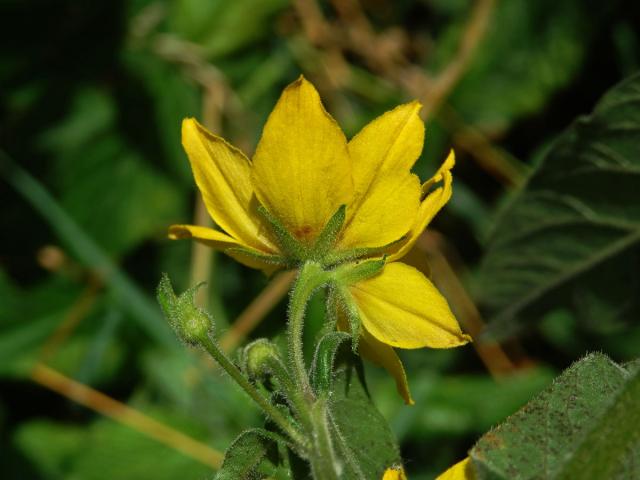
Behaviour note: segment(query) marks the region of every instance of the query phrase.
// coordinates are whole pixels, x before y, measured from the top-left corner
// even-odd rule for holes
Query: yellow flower
[[[400,466],[396,467],[393,467],[386,469],[383,475],[382,480],[407,480],[407,478],[403,468]]]
[[[470,338],[462,332],[446,301],[428,279],[413,267],[396,261],[408,253],[423,230],[450,197],[454,156],[452,152],[434,176],[422,185],[410,170],[421,153],[424,139],[424,124],[418,115],[421,105],[416,102],[401,105],[375,119],[349,142],[333,118],[326,112],[313,85],[301,77],[285,89],[266,124],[252,161],[239,150],[208,131],[193,119],[185,119],[182,128],[183,145],[188,155],[195,179],[209,213],[220,230],[188,225],[170,226],[169,238],[192,238],[223,251],[243,264],[269,272],[310,259],[336,263],[357,258],[387,255],[387,264],[380,274],[349,286],[348,291],[357,307],[362,326],[360,352],[394,374],[399,390],[407,403],[412,403],[403,367],[393,348],[449,348],[467,343]],[[335,224],[339,230],[324,235]]]
[[[476,476],[475,476],[471,462],[469,457],[468,457],[454,465],[440,475],[438,476],[436,480],[475,480]]]

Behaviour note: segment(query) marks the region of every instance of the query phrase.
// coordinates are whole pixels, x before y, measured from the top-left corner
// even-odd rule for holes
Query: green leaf
[[[579,119],[553,144],[532,176],[499,218],[479,273],[480,299],[483,304],[497,313],[493,331],[507,331],[508,324],[515,320],[522,322],[540,318],[542,312],[552,307],[565,306],[573,309],[579,317],[600,324],[608,318],[635,318],[639,308],[640,271],[637,267],[640,257],[640,172],[640,75],[635,75],[611,90],[600,102],[591,116]]]
[[[526,479],[533,478],[564,479],[621,479],[640,478],[640,467],[635,460],[640,454],[640,431],[637,427],[640,423],[640,375],[637,369],[628,370],[616,364],[602,354],[591,354],[569,368],[548,388],[505,422],[482,437],[472,450],[471,456],[481,479]]]
[[[350,335],[344,332],[333,331],[326,334],[318,341],[311,368],[310,378],[311,384],[317,394],[321,395],[329,391],[333,378],[333,367],[335,358],[339,348],[346,341],[350,339]]]
[[[184,204],[184,198],[172,183],[124,141],[117,130],[118,125],[115,101],[108,93],[97,89],[87,89],[79,92],[75,98],[69,115],[58,125],[41,136],[40,144],[43,149],[54,156],[58,183],[61,191],[60,202],[63,208],[110,254],[123,254],[151,235],[164,234],[167,225],[180,219]],[[174,129],[179,130],[179,123],[175,122]]]
[[[577,74],[596,38],[598,27],[607,21],[613,2],[586,2],[590,5],[586,8],[584,0],[566,0],[562,2],[551,0],[510,0],[496,3],[488,22],[486,35],[475,51],[468,68],[449,101],[467,122],[479,125],[488,130],[503,129],[519,118],[539,111],[554,93],[567,85]],[[461,13],[439,40],[436,54],[431,60],[431,69],[440,70],[451,61],[462,40],[469,17],[471,7]]]
[[[251,429],[243,432],[239,436],[227,450],[222,466],[214,480],[232,480],[241,479],[254,480],[266,478],[266,474],[271,473],[276,470],[276,466],[266,457],[270,455],[277,455],[277,444],[282,440],[275,434],[263,429]]]
[[[399,449],[385,417],[380,413],[371,400],[365,385],[361,361],[347,348],[342,348],[339,364],[334,371],[334,378],[329,396],[329,418],[336,451],[344,463],[344,472],[341,478],[346,479],[368,480],[382,478],[385,469],[393,465],[401,464]]]
[[[98,418],[87,425],[75,426],[47,420],[36,420],[22,423],[15,431],[13,441],[19,454],[28,459],[40,475],[26,474],[28,478],[87,480],[135,480],[149,478],[155,480],[173,480],[177,478],[210,478],[212,471],[211,467],[166,445],[162,444],[131,428],[105,418]],[[147,404],[139,407],[158,421],[164,422],[197,439],[204,440],[206,436],[203,425]]]
[[[160,443],[126,426],[116,423],[109,419],[100,419],[90,427],[88,436],[69,470],[72,472],[66,478],[89,480],[100,480],[115,479],[132,480],[146,478],[157,480],[172,480],[178,478],[204,478],[212,473],[211,467],[166,445]],[[139,406],[144,412],[160,422],[164,422],[188,435],[206,443],[203,425],[195,421],[149,405]]]
[[[151,52],[143,50],[127,49],[121,53],[123,63],[131,77],[125,86],[132,90],[126,94],[132,98],[146,94],[151,102],[153,118],[147,118],[147,113],[137,104],[135,108],[136,113],[142,109],[142,113],[127,120],[129,126],[143,120],[146,131],[138,134],[137,138],[149,136],[155,148],[161,148],[160,159],[171,175],[174,182],[179,182],[189,188],[193,186],[193,177],[190,166],[181,143],[181,121],[187,117],[201,117],[201,96],[198,85],[191,81],[179,68]]]
[[[55,423],[44,420],[36,420],[22,423],[15,431],[12,442],[18,451],[35,466],[41,478],[62,479],[68,472],[68,464],[86,444],[87,436],[87,430],[83,427],[69,424]]]
[[[168,348],[177,348],[178,344],[163,320],[158,309],[131,279],[115,265],[105,251],[78,224],[38,181],[0,150],[0,173],[36,210],[48,223],[61,241],[87,268],[100,273],[102,279],[124,311],[130,314],[151,337]]]
[[[27,290],[20,289],[13,285],[7,276],[0,269],[0,340],[0,376],[19,376],[28,375],[46,340],[64,320],[71,306],[81,293],[80,288],[72,282],[61,277],[51,278]]]
[[[233,2],[227,2],[219,0],[181,0],[172,3],[171,26],[177,33],[201,45],[208,57],[216,58],[230,54],[247,45],[261,41],[272,31],[273,17],[288,4],[285,0],[237,0]]]

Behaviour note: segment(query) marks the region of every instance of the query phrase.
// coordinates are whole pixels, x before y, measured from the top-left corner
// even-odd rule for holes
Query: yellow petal
[[[381,342],[371,335],[363,328],[361,337],[359,343],[359,351],[362,356],[368,360],[384,368],[394,377],[398,392],[402,397],[407,405],[412,405],[415,403],[411,396],[407,379],[403,364],[393,348]]]
[[[393,348],[379,341],[363,328],[359,340],[359,352],[362,357],[372,362],[385,369],[394,377],[398,392],[403,398],[407,405],[413,405],[414,402],[411,396],[405,371],[400,359]],[[336,305],[337,325],[337,330],[350,333],[349,323],[343,306],[339,303]]]
[[[223,251],[239,262],[249,267],[262,270],[268,274],[272,273],[278,267],[272,263],[263,261],[258,258],[265,253],[250,248],[225,233],[209,228],[192,225],[170,225],[168,235],[170,239],[192,239],[211,247]],[[255,256],[229,252],[228,250],[240,247],[250,252],[254,252]]]
[[[388,244],[402,237],[411,229],[418,211],[420,196],[419,179],[409,171],[422,151],[424,139],[424,125],[418,114],[421,106],[417,101],[407,104],[401,105],[379,117],[370,123],[349,142],[349,151],[353,164],[353,172],[355,196],[347,211],[347,218],[339,246],[345,249],[360,247],[376,247]]]
[[[400,262],[386,264],[381,274],[350,286],[349,289],[357,303],[364,328],[380,341],[391,346],[408,349],[425,347],[438,348],[451,348],[470,342],[470,337],[462,333],[459,325],[445,299],[425,276],[416,269]]]
[[[265,252],[273,252],[277,249],[267,236],[267,231],[256,211],[257,204],[250,179],[250,162],[240,151],[221,138],[210,133],[194,119],[184,119],[182,126],[182,144],[189,158],[195,179],[209,213],[213,219],[224,231],[244,245]]]
[[[318,94],[312,84],[301,77],[285,89],[267,122],[253,160],[252,181],[259,200],[297,238],[308,243],[312,242],[341,205],[350,203],[353,191],[351,169],[346,140],[340,128],[323,107]]]
[[[438,476],[436,480],[475,480],[476,477],[473,468],[472,464],[469,457],[459,462],[451,467],[440,475]]]
[[[386,469],[383,475],[382,480],[407,480],[407,478],[403,468],[400,466],[390,468]]]
[[[417,217],[406,242],[402,244],[398,250],[389,256],[389,261],[393,261],[399,259],[407,253],[413,246],[418,238],[434,217],[447,202],[450,198],[452,193],[452,179],[451,170],[455,164],[455,155],[452,149],[447,158],[432,178],[423,184],[422,191],[425,196],[420,205]],[[443,185],[431,192],[430,191],[434,184],[441,181]]]

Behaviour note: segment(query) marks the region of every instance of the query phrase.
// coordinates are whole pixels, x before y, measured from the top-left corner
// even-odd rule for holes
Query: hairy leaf
[[[341,345],[350,338],[349,334],[342,332],[329,332],[318,341],[312,364],[310,378],[311,384],[318,394],[323,394],[329,390],[333,377],[333,366],[336,355]]]
[[[640,465],[637,461],[640,451],[640,431],[637,427],[640,422],[640,376],[637,368],[625,369],[601,354],[591,354],[569,368],[547,389],[499,426],[483,436],[470,452],[480,479],[532,479],[536,478],[559,479],[640,479]]]
[[[600,102],[591,116],[580,119],[565,132],[550,149],[523,189],[518,193],[499,219],[479,273],[480,299],[488,307],[497,313],[493,331],[507,331],[506,326],[515,319],[521,322],[540,317],[541,309],[561,305],[569,306],[583,319],[600,324],[608,318],[634,318],[639,309],[640,267],[640,143],[640,75],[635,75],[611,90]]]
[[[385,469],[396,464],[401,464],[399,448],[386,420],[372,402],[366,388],[360,360],[351,353],[348,348],[342,348],[343,362],[336,370],[330,394],[329,417],[336,450],[344,463],[343,479],[367,480],[381,478]]]
[[[277,450],[278,436],[274,433],[260,429],[251,429],[243,432],[238,437],[226,451],[223,463],[214,480],[259,479],[266,478],[266,473],[272,473],[277,469],[267,458],[271,451]]]

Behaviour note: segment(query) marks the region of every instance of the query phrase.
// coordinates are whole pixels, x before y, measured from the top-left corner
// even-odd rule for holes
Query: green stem
[[[301,267],[298,278],[291,294],[288,327],[288,337],[291,369],[298,392],[302,393],[301,398],[296,398],[297,409],[302,422],[305,426],[310,439],[308,456],[314,480],[338,480],[340,476],[338,472],[338,464],[333,447],[327,416],[327,404],[325,397],[316,398],[310,385],[309,378],[304,359],[303,342],[304,317],[307,305],[315,290],[329,280],[330,274],[325,271],[319,263],[308,261]]]
[[[313,429],[313,443],[310,454],[310,463],[314,479],[319,480],[339,480],[339,475],[337,468],[338,464],[333,447],[332,439],[330,434],[327,413],[326,398],[319,398],[311,408],[311,417]]]
[[[312,432],[312,423],[309,411],[309,405],[306,398],[294,382],[284,364],[279,359],[271,359],[268,364],[272,374],[276,379],[281,390],[285,392],[291,407],[297,416],[304,429],[308,432]]]
[[[279,410],[269,403],[268,399],[261,394],[247,379],[237,367],[231,362],[210,337],[206,336],[200,339],[200,343],[212,357],[232,378],[260,407],[291,439],[291,440],[305,451],[308,444],[306,439],[297,429]]]
[[[311,402],[314,397],[309,381],[304,359],[303,344],[304,317],[307,304],[315,290],[328,280],[327,272],[322,269],[321,265],[315,262],[307,262],[300,269],[298,277],[290,297],[288,328],[288,345],[292,374],[297,385]]]

